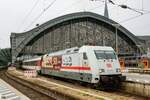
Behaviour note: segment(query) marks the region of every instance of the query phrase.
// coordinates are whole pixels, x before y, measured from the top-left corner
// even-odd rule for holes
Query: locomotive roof
[[[41,55],[40,57],[28,59],[29,60],[24,60],[23,62],[35,61],[40,60],[41,60]]]
[[[74,53],[80,51],[82,51],[86,49],[100,50],[113,50],[113,48],[108,46],[93,46],[85,45],[83,46],[79,48],[80,47],[75,47],[63,50],[57,51],[58,52],[49,53],[48,56],[53,56],[56,55],[54,56],[58,55],[69,54]]]
[[[59,55],[65,54],[68,53],[72,53],[76,51],[76,50],[80,48],[76,47],[72,47],[74,48],[69,48],[64,50],[56,51],[58,52],[49,53],[48,56]]]
[[[87,49],[100,50],[115,50],[111,47],[107,46],[92,46],[86,45],[84,46],[83,46],[79,49]]]

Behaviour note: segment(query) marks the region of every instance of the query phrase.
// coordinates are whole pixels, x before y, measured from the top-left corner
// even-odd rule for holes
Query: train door
[[[87,74],[89,73],[90,67],[88,65],[88,60],[87,55],[84,51],[83,53],[79,53],[80,60],[79,58],[80,62],[80,66],[79,73],[81,82],[82,81],[88,81],[88,77]]]
[[[85,52],[82,54],[81,55],[82,59],[81,57],[82,61],[82,66],[85,70],[83,71],[87,70],[85,69],[89,67],[88,64],[88,58],[86,52]]]

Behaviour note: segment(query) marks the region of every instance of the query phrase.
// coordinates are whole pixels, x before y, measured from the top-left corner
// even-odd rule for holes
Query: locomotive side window
[[[83,59],[86,60],[88,59],[86,53],[84,51],[83,55]]]
[[[73,50],[76,52],[77,52],[80,50],[78,49]]]
[[[97,59],[116,59],[116,56],[114,52],[112,51],[104,51],[98,50],[94,50],[94,52],[96,56]]]

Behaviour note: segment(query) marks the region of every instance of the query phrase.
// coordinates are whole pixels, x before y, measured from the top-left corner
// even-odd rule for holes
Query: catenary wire
[[[145,15],[150,14],[150,12],[146,13],[145,13],[142,15],[137,15],[127,19],[121,21],[118,23],[123,23],[129,21],[133,19],[135,19],[144,15]]]
[[[18,29],[18,32],[24,24],[25,22],[31,14],[39,2],[41,0],[37,0],[31,9],[25,17],[21,23],[21,24]]]
[[[25,30],[26,30],[35,22],[48,10],[56,1],[57,0],[53,0],[41,13],[28,25]]]
[[[100,5],[89,9],[88,8],[89,11],[94,10],[103,6],[105,5],[103,4]]]

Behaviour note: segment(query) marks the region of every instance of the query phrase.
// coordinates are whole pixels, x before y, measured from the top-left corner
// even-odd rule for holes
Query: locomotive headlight
[[[121,72],[120,68],[118,68],[117,67],[116,72]]]
[[[104,69],[100,69],[99,72],[101,73],[106,71]]]

